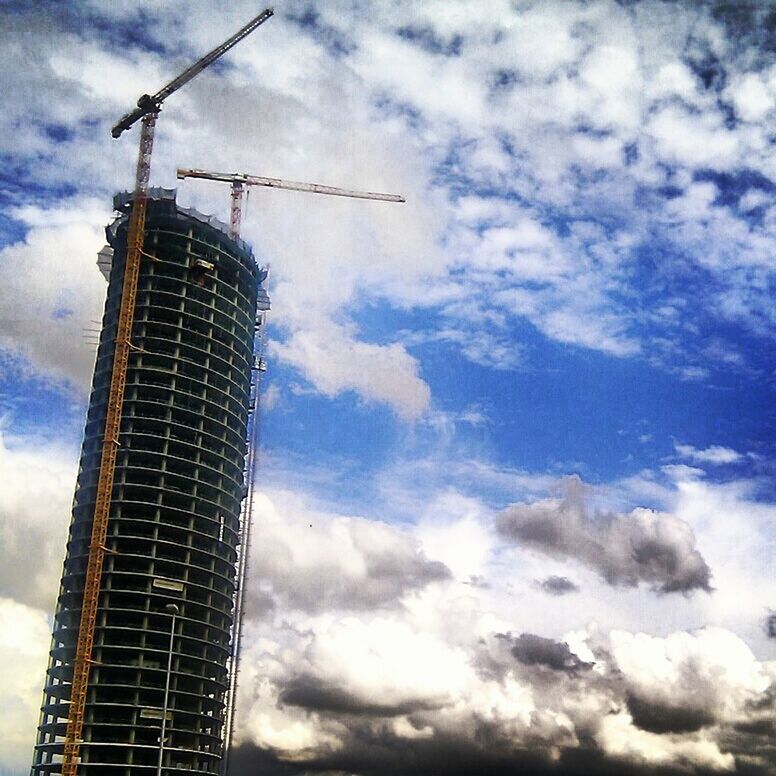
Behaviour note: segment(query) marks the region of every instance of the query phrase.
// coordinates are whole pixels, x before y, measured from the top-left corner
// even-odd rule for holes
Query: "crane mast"
[[[138,101],[137,108],[124,116],[111,130],[115,139],[141,119],[140,143],[136,171],[133,205],[129,220],[125,264],[100,465],[75,656],[66,731],[63,749],[62,776],[77,776],[94,640],[94,635],[106,546],[106,541],[123,405],[131,341],[133,318],[144,237],[148,187],[156,121],[164,100],[188,82],[273,15],[272,9],[266,9],[232,36],[188,68],[153,96],[143,95]]]
[[[147,113],[142,120],[141,140],[137,165],[135,197],[128,230],[126,260],[114,350],[114,356],[92,527],[72,680],[69,713],[64,743],[62,769],[63,776],[76,776],[78,765],[94,639],[94,635],[101,581],[116,460],[119,443],[120,424],[131,340],[133,314],[138,282],[140,258],[143,245],[148,183],[156,113]]]

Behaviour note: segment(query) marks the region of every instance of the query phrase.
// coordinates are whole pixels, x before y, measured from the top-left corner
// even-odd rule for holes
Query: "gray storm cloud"
[[[560,596],[579,591],[579,587],[571,580],[563,576],[552,575],[537,582],[538,587],[544,592],[554,596]]]
[[[570,650],[568,644],[528,633],[524,633],[515,639],[511,648],[512,655],[521,663],[527,665],[542,665],[554,670],[574,672],[578,670],[592,667],[591,663],[584,662]]]
[[[585,485],[575,476],[564,479],[564,493],[561,499],[545,499],[532,504],[516,504],[504,511],[497,520],[497,532],[503,539],[533,548],[553,557],[575,559],[594,569],[611,585],[632,587],[644,583],[661,593],[686,592],[697,590],[711,591],[710,569],[695,545],[695,538],[689,524],[671,515],[638,508],[628,514],[612,512],[604,513],[593,512],[588,508]]]
[[[381,702],[379,698],[368,700],[359,697],[336,683],[327,683],[313,676],[300,676],[291,679],[279,694],[278,703],[299,707],[318,712],[326,712],[377,717],[390,717],[439,708],[442,704],[429,700],[417,700],[409,699],[394,703]]]

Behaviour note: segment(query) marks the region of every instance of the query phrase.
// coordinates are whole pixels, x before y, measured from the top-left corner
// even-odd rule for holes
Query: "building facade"
[[[235,615],[236,565],[240,554],[241,508],[245,493],[245,460],[251,402],[252,373],[257,367],[254,345],[269,300],[261,284],[266,277],[245,242],[232,239],[219,221],[177,206],[173,190],[152,190],[149,198],[143,261],[141,265],[115,475],[78,773],[130,776],[157,773],[165,688],[169,681],[163,773],[218,773],[223,755]],[[101,251],[101,266],[110,279],[89,405],[66,554],[53,630],[52,645],[32,774],[59,774],[68,712],[69,687],[79,623],[99,467],[126,250],[130,195],[119,195],[115,204],[121,215],[106,229],[111,251]]]

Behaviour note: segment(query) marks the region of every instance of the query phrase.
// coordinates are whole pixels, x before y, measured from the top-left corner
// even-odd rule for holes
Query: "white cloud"
[[[444,747],[454,740],[475,758],[486,757],[478,742],[485,736],[491,752],[511,752],[523,745],[554,758],[566,747],[585,749],[585,741],[596,740],[600,757],[639,764],[729,770],[744,756],[753,764],[762,763],[763,739],[733,732],[741,724],[763,729],[772,716],[765,703],[776,667],[760,661],[736,630],[744,620],[761,629],[762,595],[740,616],[727,607],[730,596],[740,599],[743,588],[767,589],[769,547],[738,582],[728,573],[720,574],[711,596],[674,601],[637,591],[604,595],[592,574],[576,569],[574,576],[579,588],[573,596],[549,597],[529,581],[541,573],[567,573],[568,565],[518,552],[511,554],[484,531],[483,506],[450,491],[432,503],[414,531],[429,557],[442,559],[456,574],[435,584],[395,590],[396,606],[382,606],[378,612],[359,609],[313,611],[286,606],[250,627],[244,663],[241,739],[272,747],[282,760],[324,760],[333,769],[357,746],[360,758],[370,755],[354,742],[380,734],[382,757],[398,764],[405,761],[407,745]],[[678,491],[662,490],[679,518],[694,528],[699,546],[717,564],[731,569],[731,531],[746,553],[758,546],[772,507],[754,509],[744,500],[745,486],[721,491],[701,483],[683,482]],[[314,525],[312,542],[303,539],[302,515],[283,543],[293,548],[315,548],[316,565],[330,567],[335,577],[352,578],[351,538],[344,534],[331,543],[320,535],[320,514],[306,511]],[[321,591],[316,571],[296,573],[296,586]],[[591,618],[623,624],[610,631],[584,621]],[[294,568],[308,570],[304,549]],[[548,636],[515,637],[531,628]],[[690,622],[719,624],[694,630]],[[366,546],[385,544],[373,536]],[[759,651],[768,651],[763,634]]]
[[[50,624],[45,612],[24,605],[6,597],[0,597],[0,686],[2,690],[2,702],[0,708],[0,769],[24,769],[29,768],[42,695],[42,679],[46,669],[50,639]]]
[[[311,670],[322,672],[325,680],[347,688],[353,697],[354,705],[375,703],[398,708],[415,703],[431,706],[455,703],[471,673],[467,657],[463,650],[396,618],[368,617],[361,619],[348,617],[316,629],[315,639],[307,652]]]
[[[690,478],[679,480],[674,508],[678,517],[691,525],[698,538],[699,547],[714,570],[715,593],[707,601],[701,602],[706,622],[721,625],[738,633],[759,656],[772,653],[772,644],[768,639],[764,623],[768,612],[773,605],[772,584],[772,560],[776,547],[773,522],[776,518],[776,509],[772,503],[758,501],[754,496],[756,484],[745,481],[717,485]]]
[[[592,89],[595,95],[591,105],[590,115],[595,126],[603,128],[611,126],[622,129],[634,129],[641,119],[641,102],[639,95],[641,84],[641,73],[636,50],[630,46],[618,45],[604,45],[595,48],[583,61],[580,71],[580,80]]]
[[[24,241],[8,245],[0,251],[0,309],[4,324],[0,330],[0,348],[17,357],[21,356],[37,374],[68,383],[82,393],[90,381],[96,347],[88,343],[88,329],[99,329],[106,288],[105,282],[96,265],[97,251],[106,243],[95,220],[107,220],[107,212],[99,210],[93,201],[73,203],[74,209],[57,209],[51,212],[29,206],[15,212],[31,226]]]
[[[746,711],[747,702],[754,700],[769,687],[771,681],[746,644],[738,637],[729,631],[717,628],[705,628],[693,633],[675,633],[661,639],[641,633],[637,634],[614,631],[610,636],[614,660],[624,675],[629,688],[642,702],[651,704],[668,712],[676,705],[712,719],[734,721]]]
[[[513,57],[520,72],[539,77],[547,77],[565,65],[569,65],[576,61],[582,44],[573,34],[570,28],[573,21],[573,13],[558,7],[558,13],[551,15],[544,13],[538,8],[528,10],[511,24],[507,36],[499,44],[503,52],[508,52],[509,58]]]
[[[444,563],[459,578],[479,575],[484,571],[485,565],[493,546],[493,537],[485,521],[481,504],[475,500],[463,498],[453,493],[447,493],[439,498],[427,508],[425,515],[421,517],[415,531],[427,555]]]
[[[615,137],[596,138],[580,133],[573,138],[574,147],[579,159],[592,168],[619,168],[623,162],[623,149],[621,141]]]
[[[682,61],[673,61],[660,66],[655,77],[646,87],[651,95],[656,98],[678,96],[690,103],[694,102],[697,96],[698,87],[697,80],[688,67]]]
[[[716,743],[703,736],[693,740],[677,740],[638,729],[632,725],[628,715],[621,713],[607,716],[603,721],[596,738],[605,751],[632,763],[650,765],[667,765],[679,763],[722,771],[733,771],[735,767],[735,759],[732,754],[722,752]]]
[[[771,221],[746,220],[719,202],[719,187],[692,179],[700,166],[735,172],[739,163],[772,175],[767,136],[775,76],[736,59],[723,27],[705,8],[675,4],[545,3],[530,8],[500,1],[362,5],[332,2],[318,9],[318,22],[355,46],[332,56],[317,37],[281,14],[228,57],[232,67],[204,75],[167,106],[160,122],[153,180],[171,185],[179,163],[405,193],[409,203],[399,207],[254,191],[248,203],[244,233],[274,266],[273,319],[282,331],[275,351],[327,397],[353,391],[362,401],[386,403],[404,418],[435,421],[422,363],[410,352],[413,332],[366,342],[357,327],[360,308],[375,301],[403,311],[438,307],[447,323],[439,336],[478,364],[514,369],[526,354],[506,338],[511,322],[528,320],[549,338],[627,358],[653,350],[642,329],[650,310],[631,274],[640,248],[663,239],[655,274],[680,280],[672,246],[692,270],[700,266],[724,292],[663,304],[666,352],[679,353],[694,310],[752,324],[771,302],[763,297],[772,256]],[[532,580],[569,573],[570,561],[504,547],[485,527],[486,506],[441,486],[450,482],[505,499],[543,497],[548,477],[457,452],[442,459],[410,460],[377,477],[394,516],[424,516],[417,527],[401,531],[366,517],[347,517],[286,496],[263,497],[252,603],[263,606],[261,623],[249,623],[243,672],[243,735],[293,761],[349,751],[351,730],[367,739],[412,746],[489,741],[497,753],[528,745],[551,756],[594,739],[605,752],[634,761],[730,769],[735,721],[768,720],[746,700],[762,697],[766,668],[736,640],[741,634],[760,657],[772,646],[761,630],[772,578],[772,507],[756,501],[743,486],[724,488],[699,480],[701,469],[666,467],[678,490],[659,475],[641,476],[617,487],[666,501],[665,511],[687,526],[713,571],[716,590],[707,596],[660,598],[643,589],[607,590],[591,569],[573,565],[577,594],[550,598]],[[106,128],[140,93],[162,84],[178,60],[126,46],[113,50],[86,29],[74,38],[34,9],[36,24],[18,13],[4,51],[6,108],[0,120],[0,148],[16,155],[30,189],[78,185],[77,195],[52,212],[19,188],[12,217],[30,227],[25,240],[4,248],[0,278],[2,320],[16,321],[1,343],[40,373],[85,388],[93,357],[80,335],[99,315],[105,289],[94,263],[111,188],[130,181],[136,137],[111,144]],[[17,601],[51,606],[75,468],[54,450],[0,450],[9,482],[3,500],[9,614],[33,634],[28,644],[42,644],[49,634],[39,615]],[[148,32],[159,41],[189,41],[181,59],[208,49],[249,12],[246,4],[216,16],[205,4],[140,2],[92,5],[99,15],[132,20],[140,7],[154,16]],[[708,690],[710,676],[721,676],[720,720],[699,730],[660,734],[639,727],[650,715],[627,710],[629,692],[657,705],[683,697],[686,677]],[[572,650],[595,667],[556,677],[547,664],[517,665],[502,635],[530,628],[554,639],[592,617],[617,630],[611,637],[587,628]],[[687,63],[710,52],[719,57],[740,124],[733,126]],[[34,727],[30,697],[15,642],[3,665],[21,666],[7,706]],[[225,217],[228,196],[217,187],[186,185],[182,200]],[[680,445],[676,452],[704,464],[735,462],[740,454],[727,448]],[[393,33],[409,26],[445,45],[460,37],[460,54],[439,55]],[[38,575],[22,577],[13,565],[33,542],[47,559]],[[638,510],[629,517],[653,539],[662,519]],[[752,190],[740,202],[740,213],[766,202]],[[48,124],[60,125],[68,140],[51,140]],[[667,184],[681,191],[668,205],[660,192]],[[435,560],[446,562],[455,576],[444,578]],[[374,708],[374,697],[385,697],[390,708]],[[717,629],[690,632],[705,621]],[[345,725],[337,708],[353,712]]]
[[[129,111],[140,95],[149,91],[149,85],[158,84],[160,88],[165,80],[163,63],[157,56],[146,51],[142,53],[128,49],[107,51],[96,41],[88,42],[73,36],[62,39],[62,48],[53,52],[48,58],[48,64],[55,77],[65,82],[73,82],[88,98],[109,103],[109,108],[120,114]],[[79,56],[73,56],[76,50]]]
[[[737,112],[744,121],[760,121],[776,106],[776,90],[772,82],[770,83],[758,73],[746,73],[736,78],[726,90],[727,96],[732,100]]]
[[[764,192],[758,189],[751,189],[743,195],[739,201],[739,206],[743,212],[747,212],[764,205],[770,205],[771,201],[771,197]]]
[[[0,595],[14,599],[18,602],[51,611],[54,605],[64,554],[77,468],[74,454],[53,444],[34,440],[25,443],[0,436],[0,470],[3,474],[3,486],[0,490]],[[30,558],[34,555],[36,563],[30,564]]]
[[[420,757],[427,742],[444,751],[453,740],[475,762],[495,754],[519,764],[521,747],[555,759],[565,747],[584,749],[591,738],[597,742],[599,757],[644,764],[732,770],[738,755],[755,753],[733,748],[732,726],[747,720],[764,719],[758,711],[773,675],[733,633],[720,629],[668,633],[664,638],[622,631],[608,634],[593,626],[567,635],[568,644],[532,635],[530,654],[512,647],[525,641],[509,634],[519,623],[494,616],[475,595],[462,596],[453,582],[407,600],[407,608],[381,614],[327,615],[299,619],[292,611],[255,631],[250,625],[243,665],[241,740],[272,747],[281,760],[324,760],[333,768],[352,751],[368,761],[371,752],[363,744],[379,733],[381,761],[398,765],[406,760],[409,742]]]
[[[349,390],[355,390],[364,400],[388,403],[403,420],[416,420],[427,409],[430,399],[430,389],[419,375],[419,363],[399,344],[379,345],[356,340],[348,330],[340,326],[322,323],[318,328],[295,331],[287,343],[274,345],[273,350],[280,358],[298,368],[317,390],[327,396],[332,397]]]
[[[743,458],[742,454],[730,448],[718,445],[712,445],[705,449],[697,449],[691,445],[674,443],[674,447],[677,453],[682,457],[700,463],[708,463],[714,465],[721,465],[739,462]]]
[[[454,739],[476,758],[488,756],[479,743],[483,737],[504,756],[513,757],[516,744],[556,758],[564,747],[585,748],[585,741],[596,740],[600,755],[639,763],[728,769],[742,751],[732,726],[767,722],[769,713],[761,703],[775,674],[733,630],[747,623],[762,630],[772,549],[762,542],[773,508],[747,502],[745,485],[724,489],[686,480],[673,495],[677,517],[693,527],[699,546],[715,568],[715,592],[703,601],[683,599],[671,605],[643,590],[605,596],[594,574],[577,568],[573,576],[579,588],[572,596],[549,596],[530,582],[542,575],[568,573],[568,563],[535,558],[506,549],[487,528],[488,510],[479,502],[452,491],[428,503],[418,525],[401,529],[370,519],[332,514],[291,493],[257,494],[253,512],[257,517],[241,678],[240,739],[269,749],[282,759],[298,762],[350,756],[356,736],[380,734],[388,757],[403,757],[404,747],[443,746]],[[31,698],[13,737],[28,756],[43,665],[13,679],[25,685],[11,696]],[[49,625],[43,616],[9,601],[12,617],[38,622],[36,639],[43,664]],[[530,638],[534,652],[514,651],[517,635],[533,630],[543,635]],[[19,456],[19,471],[39,466],[28,451]],[[611,631],[583,623],[591,617],[619,625]],[[716,621],[718,625],[695,631],[677,623]],[[12,508],[10,523],[19,525],[29,518]],[[747,608],[740,605],[743,589],[751,591]],[[669,632],[649,633],[658,621]],[[735,561],[731,545],[748,557]],[[70,493],[62,481],[53,490]]]
[[[658,154],[670,162],[676,162],[693,167],[709,167],[722,170],[730,169],[739,161],[741,148],[738,136],[733,132],[725,128],[720,117],[713,114],[697,115],[676,107],[666,107],[651,119],[648,128],[649,133],[656,141]]]
[[[260,400],[262,411],[269,412],[278,407],[282,399],[280,388],[276,384],[272,384],[265,388],[262,387]]]
[[[321,201],[285,192],[254,192],[243,231],[276,267],[275,316],[289,336],[307,336],[303,322],[313,307],[328,323],[348,321],[356,302],[377,298],[399,308],[442,306],[453,298],[479,298],[506,319],[528,317],[546,337],[628,358],[648,350],[635,332],[639,305],[623,304],[623,292],[634,291],[628,273],[636,248],[653,237],[655,223],[671,222],[664,235],[697,262],[711,267],[727,291],[716,294],[713,313],[752,322],[764,311],[763,278],[736,272],[736,266],[767,263],[769,234],[718,208],[664,215],[659,197],[646,210],[635,192],[666,184],[665,161],[676,167],[677,181],[700,166],[730,170],[742,160],[769,175],[766,107],[773,98],[773,73],[734,59],[723,28],[705,9],[558,4],[514,8],[503,1],[485,13],[474,2],[381,6],[365,14],[335,2],[318,11],[319,37],[280,14],[229,55],[229,70],[203,74],[170,102],[159,125],[153,180],[172,186],[176,164],[235,169],[362,188],[402,191],[409,198],[406,206]],[[82,180],[82,192],[105,194],[130,178],[134,142],[107,140],[107,125],[141,93],[161,84],[178,67],[252,11],[245,5],[215,19],[203,5],[143,5],[157,20],[149,34],[165,43],[172,25],[189,50],[171,58],[130,46],[115,50],[84,31],[78,36],[57,30],[56,21],[18,26],[9,60],[32,62],[7,89],[33,95],[32,105],[12,98],[2,136],[13,138],[33,180],[59,184]],[[462,181],[475,183],[504,211],[498,222],[463,234],[450,216],[450,192]],[[687,63],[706,49],[724,58],[730,98],[747,123],[732,129]],[[603,233],[584,242],[567,236],[558,223],[604,210],[621,223],[620,234]],[[204,210],[226,215],[226,194],[216,186],[186,184],[184,197]],[[398,405],[402,390],[378,394],[354,369],[346,383],[364,398]],[[494,294],[504,270],[525,299],[518,306]],[[22,138],[13,129],[23,102],[41,123]],[[295,347],[294,365],[318,374],[315,347]],[[96,14],[126,21],[132,9],[96,4]],[[61,125],[73,136],[61,143],[46,136],[47,124]],[[452,266],[470,269],[466,284],[448,273]],[[411,105],[412,116],[387,108],[385,101]],[[344,50],[335,56],[323,43],[344,40]],[[408,361],[390,352],[412,384]],[[337,393],[330,376],[321,376],[322,390]],[[180,148],[196,149],[197,159],[180,159]],[[433,51],[457,43],[453,56]],[[515,201],[530,202],[533,213],[515,206]],[[34,54],[43,48],[51,52],[44,62]],[[423,403],[415,383],[415,410]],[[85,116],[97,118],[97,125],[80,123]],[[498,357],[492,366],[515,366]]]
[[[381,31],[370,30],[363,36],[358,52],[350,58],[350,63],[357,74],[375,88],[384,91],[399,102],[407,102],[440,119],[479,124],[485,117],[485,87],[468,67],[468,61],[430,54],[407,42]]]
[[[252,571],[258,583],[254,593],[259,601],[274,597],[282,606],[313,612],[347,609],[375,608],[392,605],[406,591],[448,578],[451,572],[431,554],[426,555],[417,541],[408,533],[378,521],[330,514],[315,509],[291,493],[277,492],[269,496],[262,493],[255,495],[256,530],[262,539],[256,543]]]

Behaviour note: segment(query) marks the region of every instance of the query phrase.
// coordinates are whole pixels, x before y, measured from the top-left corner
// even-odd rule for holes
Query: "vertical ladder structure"
[[[254,341],[254,361],[252,373],[250,401],[250,417],[248,425],[248,447],[245,471],[245,497],[241,518],[240,543],[238,553],[233,627],[231,633],[230,669],[225,714],[225,747],[221,774],[225,776],[229,773],[229,766],[235,725],[240,651],[245,610],[243,605],[250,553],[257,460],[260,432],[260,405],[262,377],[265,370],[264,354],[267,312],[269,308],[269,299],[260,287],[257,303],[257,315],[256,320],[257,334]],[[235,238],[234,223],[230,223],[230,235]]]

